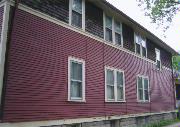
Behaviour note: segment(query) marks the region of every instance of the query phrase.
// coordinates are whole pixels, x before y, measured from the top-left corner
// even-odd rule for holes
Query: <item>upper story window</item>
[[[108,16],[106,16],[105,21],[105,39],[108,41],[112,42],[112,18]]]
[[[124,72],[119,70],[110,68],[106,68],[105,70],[105,74],[106,76],[105,80],[106,100],[108,102],[118,102],[125,101],[125,83]]]
[[[105,34],[105,40],[115,44],[118,45],[122,45],[122,24],[120,22],[113,20],[115,19],[109,16],[105,15],[105,32],[104,30]]]
[[[137,89],[138,101],[143,102],[149,101],[150,100],[149,97],[149,82],[147,77],[142,76],[138,76],[137,83]]]
[[[68,63],[68,69],[69,67],[68,76],[68,97],[69,95],[68,100],[71,101],[85,101],[85,62],[82,60],[77,59],[70,57],[69,56]]]
[[[147,55],[147,50],[146,43],[146,39],[143,37],[137,34],[135,34],[135,45],[136,51],[135,49],[136,53],[137,54],[138,54],[144,57],[148,56]]]
[[[114,24],[115,38],[115,43],[118,45],[122,45],[122,26],[120,22],[115,21]]]
[[[84,30],[84,21],[85,23],[84,19],[85,21],[84,17],[85,11],[84,13],[85,9],[84,0],[70,0],[70,24],[74,26],[79,28],[83,28]]]
[[[159,69],[161,69],[161,63],[160,54],[160,50],[159,49],[155,49],[156,57],[156,67]]]

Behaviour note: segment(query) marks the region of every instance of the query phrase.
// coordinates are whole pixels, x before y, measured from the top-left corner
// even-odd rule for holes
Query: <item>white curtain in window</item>
[[[81,14],[82,14],[82,0],[73,0],[73,2],[72,9],[77,12]]]

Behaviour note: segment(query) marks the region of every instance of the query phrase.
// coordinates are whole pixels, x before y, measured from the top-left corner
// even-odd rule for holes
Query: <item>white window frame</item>
[[[150,84],[149,77],[148,76],[138,75],[137,76],[136,81],[137,91],[136,89],[137,93],[137,101],[140,102],[150,102]],[[142,79],[143,95],[143,100],[140,100],[139,97],[139,93],[138,82],[138,78],[141,77]],[[149,100],[145,100],[145,96],[144,91],[145,91],[144,86],[144,81],[145,77],[148,81],[148,96]]]
[[[125,93],[125,75],[123,70],[117,69],[112,67],[106,66],[105,67],[105,102],[126,102]],[[107,76],[107,70],[112,70],[114,75],[114,95],[115,99],[108,99],[107,94],[107,86],[106,82]],[[122,100],[118,100],[117,95],[117,72],[119,72],[123,73],[123,99]]]
[[[123,34],[122,29],[122,22],[121,22],[117,20],[113,17],[108,15],[104,12],[103,13],[103,21],[104,35],[104,40],[111,43],[108,44],[112,44],[120,47],[123,47],[123,35],[122,32]],[[112,42],[111,42],[107,40],[106,39],[106,16],[108,16],[112,18]],[[121,35],[121,45],[117,44],[116,45],[115,38],[115,33],[117,33]],[[119,22],[121,27],[121,32],[116,32],[115,29],[115,22]]]
[[[134,38],[135,48],[135,52],[136,54],[141,56],[142,57],[148,58],[147,57],[147,42],[146,38],[135,32],[134,33]],[[146,51],[146,55],[144,56],[143,57],[143,52],[142,47],[143,49],[142,42],[141,44],[137,43],[136,37],[142,37],[140,38],[144,39],[146,47],[145,46]],[[136,44],[139,44],[140,46],[140,54],[137,54],[137,48]]]
[[[69,0],[69,25],[75,27],[76,28],[83,29],[81,30],[85,31],[85,0],[82,0],[82,28],[77,27],[72,25],[72,10],[73,0]]]
[[[159,49],[155,48],[156,59],[156,67],[159,71],[160,70],[162,69],[161,58],[161,53]],[[157,53],[156,52],[159,52],[159,56],[160,60],[159,59],[160,63],[160,68],[157,68],[157,60],[158,62],[157,57]]]
[[[68,101],[83,102],[87,101],[85,99],[85,61],[81,59],[73,57],[69,56],[71,57],[68,57]],[[82,77],[82,98],[71,98],[71,88],[70,90],[71,86],[71,61],[72,61],[82,64],[82,74],[83,72]]]

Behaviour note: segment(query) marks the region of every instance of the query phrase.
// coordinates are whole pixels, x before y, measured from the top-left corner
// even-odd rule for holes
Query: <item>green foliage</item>
[[[151,124],[144,126],[145,127],[162,127],[173,124],[179,122],[180,122],[180,120],[179,119],[176,119],[172,120],[163,120],[159,122]]]
[[[165,30],[169,28],[169,24],[166,23],[171,23],[173,18],[177,13],[178,11],[179,13],[180,7],[180,3],[176,2],[174,1],[176,0],[136,0],[138,1],[138,5],[142,7],[143,7],[144,11],[145,11],[145,15],[150,17],[151,18],[153,23],[157,23],[159,25],[164,25],[164,28]]]

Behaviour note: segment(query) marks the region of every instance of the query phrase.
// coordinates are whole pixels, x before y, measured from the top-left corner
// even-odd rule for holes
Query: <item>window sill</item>
[[[136,102],[141,103],[150,103],[149,99],[148,101],[145,101],[141,100],[143,101],[139,100]]]
[[[126,100],[119,101],[115,101],[107,100],[104,102],[109,103],[126,103]]]
[[[68,102],[72,102],[77,103],[75,102],[80,103],[86,103],[86,100],[67,100]]]

